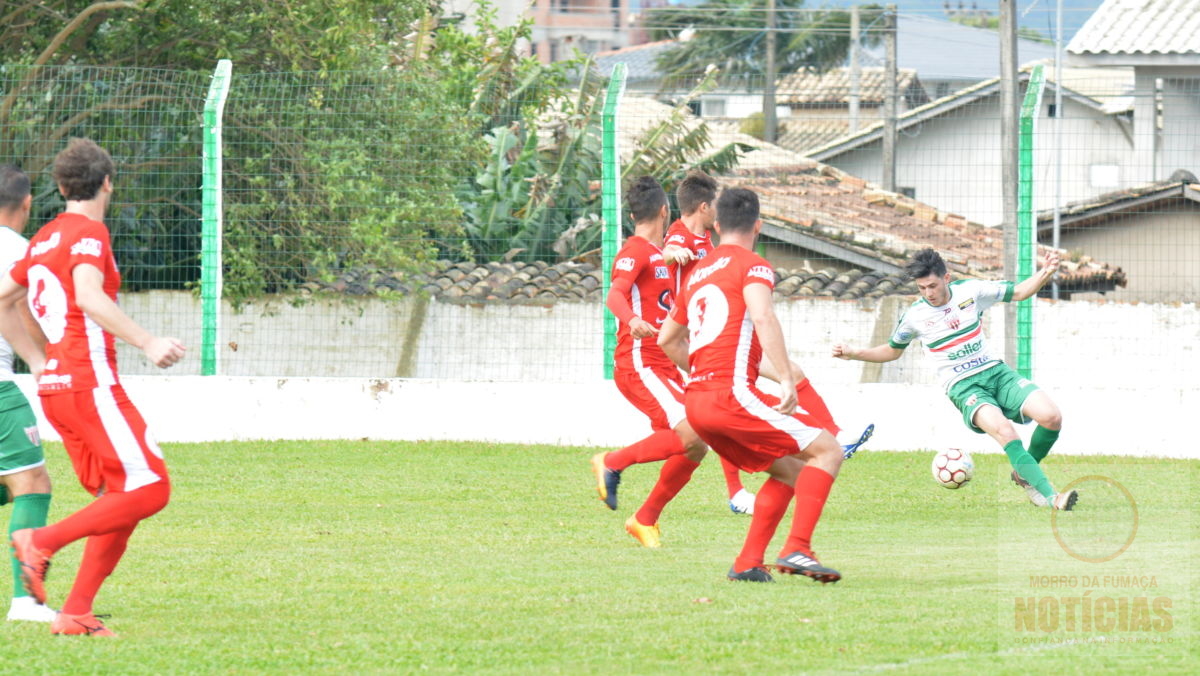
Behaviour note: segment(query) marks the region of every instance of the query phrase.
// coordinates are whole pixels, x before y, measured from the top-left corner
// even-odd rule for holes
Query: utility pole
[[[885,51],[886,69],[884,93],[884,123],[882,145],[882,181],[884,190],[896,192],[897,77],[897,55],[896,34],[897,26],[895,5],[889,5],[885,11]]]
[[[1002,219],[1004,254],[1004,273],[1006,279],[1016,281],[1018,257],[1017,222],[1018,198],[1018,165],[1019,157],[1018,134],[1018,81],[1015,0],[999,0],[1000,18],[999,25],[1000,47],[1000,82],[1002,177]],[[1016,305],[1011,303],[1005,303],[1005,362],[1015,365],[1017,356]]]
[[[861,70],[859,60],[860,22],[859,6],[856,4],[851,6],[849,82],[849,130],[851,134],[858,132],[859,118],[860,90],[860,74]]]
[[[767,0],[766,25],[766,35],[765,82],[763,98],[764,140],[769,143],[775,143],[777,134],[776,105],[776,28],[776,0]]]

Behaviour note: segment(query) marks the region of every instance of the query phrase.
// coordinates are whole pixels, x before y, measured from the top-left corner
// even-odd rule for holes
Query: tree
[[[766,0],[709,0],[701,4],[670,6],[646,10],[646,23],[654,39],[679,39],[680,43],[659,56],[657,66],[669,78],[688,78],[704,72],[710,64],[717,66],[732,80],[753,83],[764,78],[766,7]],[[805,9],[803,0],[776,0],[776,29],[779,34],[776,50],[776,60],[780,75],[806,68],[824,70],[841,63],[849,50],[850,12],[838,9]],[[869,27],[882,13],[880,5],[866,5],[861,8],[862,25]],[[877,44],[882,36],[868,29],[863,31],[863,44]]]

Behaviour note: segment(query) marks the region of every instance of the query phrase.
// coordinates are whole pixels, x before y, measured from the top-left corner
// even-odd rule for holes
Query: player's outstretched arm
[[[848,360],[855,360],[879,363],[894,361],[903,355],[903,350],[893,347],[889,344],[883,344],[869,348],[853,348],[844,344],[837,344],[833,346],[832,357]]]
[[[668,264],[682,264],[696,259],[695,253],[689,249],[673,244],[669,244],[663,250],[663,255],[664,261]]]
[[[178,362],[184,355],[186,348],[177,338],[154,336],[131,319],[103,290],[104,275],[99,268],[88,264],[78,264],[72,270],[77,306],[105,330],[124,341],[141,349],[155,366],[165,368]]]
[[[677,322],[673,318],[668,317],[661,328],[657,341],[662,350],[672,361],[678,367],[684,371],[688,371],[687,327]]]
[[[44,368],[45,358],[44,346],[46,341],[38,328],[36,337],[32,336],[24,318],[29,313],[25,303],[27,289],[15,282],[10,274],[6,273],[0,281],[0,332],[18,354],[29,366],[35,377],[39,376]]]
[[[797,404],[796,395],[796,382],[792,376],[791,362],[787,354],[782,328],[773,310],[771,288],[763,284],[754,283],[743,288],[743,297],[746,303],[748,312],[761,345],[763,353],[779,377],[778,381],[781,387],[781,401],[776,410],[786,415],[794,413]]]
[[[1048,283],[1058,269],[1061,259],[1057,251],[1048,249],[1043,260],[1043,266],[1031,277],[1018,283],[1013,289],[1012,302],[1019,302],[1032,297]]]

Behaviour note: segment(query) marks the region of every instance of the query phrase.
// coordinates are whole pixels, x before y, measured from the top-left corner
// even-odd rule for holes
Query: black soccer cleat
[[[740,572],[736,572],[732,566],[727,575],[728,579],[734,581],[759,582],[774,582],[773,578],[766,568],[761,566],[756,566]]]
[[[821,583],[837,582],[841,578],[841,574],[835,570],[824,566],[816,559],[798,550],[777,559],[775,568],[781,573],[807,576]]]

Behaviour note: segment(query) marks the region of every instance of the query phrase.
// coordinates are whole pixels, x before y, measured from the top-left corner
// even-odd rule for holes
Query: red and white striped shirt
[[[743,290],[751,284],[762,284],[774,288],[774,271],[768,262],[753,252],[740,246],[722,245],[693,266],[671,316],[674,321],[688,327],[690,377],[688,387],[700,390],[727,389],[737,385],[753,384],[757,379],[762,356],[762,349],[744,300]]]
[[[114,337],[104,330],[78,307],[72,273],[76,266],[85,263],[97,267],[104,275],[103,290],[115,303],[120,285],[120,277],[112,251],[109,232],[105,225],[79,214],[63,213],[43,227],[32,239],[25,256],[14,265],[11,272],[14,281],[28,288],[28,304],[48,341],[46,348],[47,364],[38,384],[39,394],[45,395],[110,386],[118,383]]]

